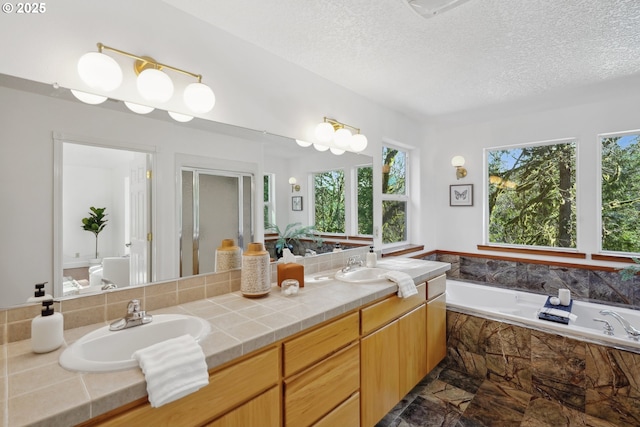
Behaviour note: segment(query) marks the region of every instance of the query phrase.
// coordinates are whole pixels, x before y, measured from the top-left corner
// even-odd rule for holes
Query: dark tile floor
[[[447,368],[442,363],[419,383],[399,404],[378,423],[376,427],[416,427],[420,426],[467,427],[495,426],[504,427],[557,427],[566,426],[613,427],[613,424],[566,407],[554,402],[508,387],[485,380],[471,377]]]

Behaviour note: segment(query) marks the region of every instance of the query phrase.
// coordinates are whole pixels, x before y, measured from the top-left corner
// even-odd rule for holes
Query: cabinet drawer
[[[313,424],[359,389],[360,381],[360,365],[359,361],[360,353],[359,343],[355,343],[344,349],[313,367],[292,378],[285,380],[284,405],[285,427],[305,427]]]
[[[430,300],[442,294],[446,291],[446,275],[442,275],[431,279],[427,283],[427,300]]]
[[[279,387],[274,387],[268,391],[249,401],[243,405],[218,419],[206,425],[206,427],[234,427],[238,426],[247,427],[278,427],[280,424],[280,410]]]
[[[279,379],[278,366],[279,353],[277,348],[272,348],[250,358],[221,370],[210,375],[209,384],[196,392],[158,408],[152,408],[149,403],[139,406],[106,421],[100,425],[119,426],[145,425],[162,426],[187,426],[200,425],[237,406],[271,386],[276,385]]]
[[[360,427],[360,399],[359,393],[356,393],[347,400],[316,423],[312,427],[334,427],[338,426],[343,427]]]
[[[324,358],[337,350],[358,339],[358,324],[359,322],[358,313],[354,313],[350,315],[289,341],[284,343],[284,375],[288,376],[303,369]]]
[[[407,298],[400,298],[395,295],[385,300],[368,307],[361,310],[361,322],[362,334],[365,335],[399,317],[403,314],[422,304],[426,298],[426,285],[423,283],[417,286],[418,290],[418,294]]]

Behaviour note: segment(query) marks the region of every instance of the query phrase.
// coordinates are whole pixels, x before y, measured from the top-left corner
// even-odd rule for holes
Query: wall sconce
[[[288,182],[291,186],[291,191],[294,192],[299,192],[300,190],[300,185],[297,184],[297,181],[295,177],[290,177]]]
[[[366,136],[360,133],[360,129],[340,122],[334,119],[324,117],[322,122],[317,125],[315,129],[315,136],[321,144],[329,144],[333,143],[336,146],[329,146],[334,154],[338,155],[342,154],[347,150],[355,152],[362,152],[367,146],[368,142]]]
[[[203,114],[209,112],[215,106],[215,95],[209,86],[201,83],[202,76],[197,74],[164,64],[160,63],[149,57],[136,55],[98,43],[97,42],[98,52],[90,52],[83,55],[78,61],[77,68],[80,77],[87,86],[98,91],[109,92],[115,90],[121,85],[123,78],[123,72],[118,63],[103,51],[108,51],[134,59],[133,69],[137,76],[136,85],[139,93],[146,100],[152,103],[162,103],[168,101],[174,95],[174,86],[172,80],[163,70],[170,70],[193,77],[198,81],[186,86],[183,95],[183,101],[187,108],[197,114]],[[127,107],[136,113],[145,114],[153,110],[152,107],[126,102]],[[84,96],[77,96],[76,91],[72,91],[77,98],[84,102],[88,102]],[[179,113],[180,121],[185,121],[189,116]],[[91,103],[96,103],[97,98],[93,98]],[[176,118],[176,112],[171,116]]]
[[[458,180],[467,176],[467,170],[463,167],[465,163],[465,160],[463,156],[454,156],[451,161],[452,166],[456,167],[456,176]]]

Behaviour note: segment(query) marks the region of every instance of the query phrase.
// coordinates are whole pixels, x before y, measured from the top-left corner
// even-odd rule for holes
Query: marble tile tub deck
[[[65,341],[62,348],[50,353],[37,355],[31,352],[30,339],[0,345],[0,426],[13,427],[25,425],[44,426],[61,425],[74,425],[146,396],[146,386],[142,372],[138,368],[109,373],[82,373],[68,371],[59,366],[58,359],[63,349],[87,333],[107,324],[103,322],[67,330],[64,335]],[[268,297],[257,299],[244,298],[238,291],[155,310],[151,313],[180,313],[198,316],[209,320],[213,330],[201,343],[210,369],[361,306],[396,292],[398,287],[391,282],[379,284],[356,285],[330,280],[313,283],[307,283],[297,296],[290,297],[282,296],[278,287],[274,286]],[[397,268],[406,271],[419,283],[442,274],[449,269],[449,264],[439,262],[414,260],[414,264]]]

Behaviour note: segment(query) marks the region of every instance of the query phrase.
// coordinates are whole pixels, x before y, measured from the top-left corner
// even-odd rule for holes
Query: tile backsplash
[[[108,322],[123,317],[126,313],[127,302],[133,299],[140,299],[143,309],[150,312],[163,308],[212,297],[240,290],[241,269],[223,272],[206,274],[118,289],[92,295],[61,298],[55,300],[54,309],[64,315],[64,330],[94,324]],[[29,339],[31,334],[31,320],[40,314],[41,304],[28,304],[0,311],[0,344]],[[323,254],[312,257],[301,258],[298,262],[304,265],[306,275],[328,270],[338,269],[346,265],[347,259],[352,256],[361,256],[363,260],[367,251],[365,247],[341,252]],[[277,279],[276,263],[271,263],[271,282],[275,283]]]

